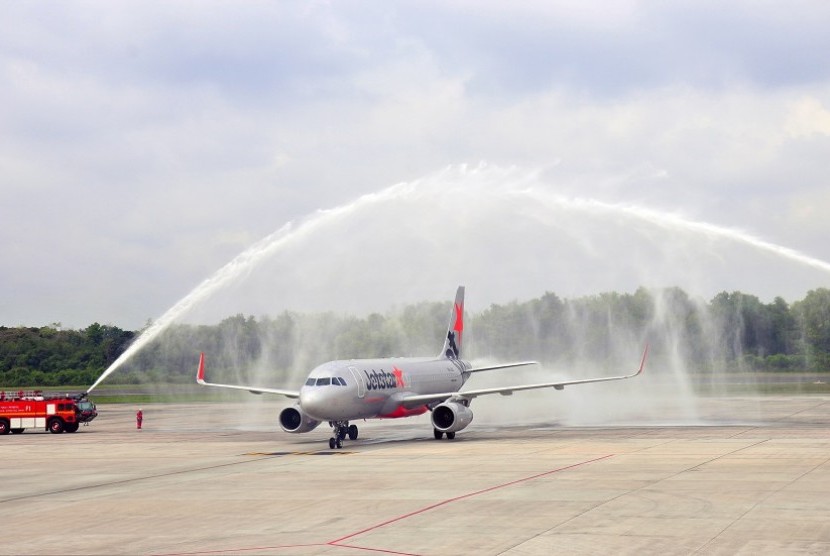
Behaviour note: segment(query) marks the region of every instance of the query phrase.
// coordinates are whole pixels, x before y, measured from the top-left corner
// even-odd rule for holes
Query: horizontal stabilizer
[[[472,373],[486,371],[497,370],[516,367],[535,365],[540,364],[536,361],[526,361],[522,362],[518,362],[485,366],[473,368],[465,372]]]

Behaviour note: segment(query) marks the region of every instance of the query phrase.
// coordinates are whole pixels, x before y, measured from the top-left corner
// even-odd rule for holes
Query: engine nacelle
[[[432,421],[434,428],[443,433],[460,431],[469,425],[473,418],[473,413],[468,407],[456,402],[447,402],[434,407],[432,414]]]
[[[279,418],[280,425],[283,431],[291,433],[303,433],[311,431],[319,425],[320,421],[315,420],[304,413],[298,405],[283,409],[280,413]]]

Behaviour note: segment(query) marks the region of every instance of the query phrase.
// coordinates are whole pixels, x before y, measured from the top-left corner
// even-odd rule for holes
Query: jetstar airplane
[[[473,373],[538,364],[534,361],[528,361],[477,367],[462,359],[464,287],[460,286],[457,292],[444,345],[439,355],[433,358],[391,358],[330,361],[314,368],[299,391],[205,382],[205,354],[201,354],[197,374],[197,383],[201,385],[250,391],[255,394],[276,394],[299,400],[295,405],[282,410],[278,418],[282,429],[290,433],[305,433],[314,429],[322,422],[327,421],[334,431],[329,443],[330,449],[341,448],[343,439],[357,440],[359,430],[352,420],[376,418],[397,418],[421,415],[430,410],[435,439],[455,438],[455,434],[469,425],[474,417],[469,405],[475,397],[493,394],[510,395],[517,391],[547,388],[562,390],[566,386],[629,379],[642,373],[649,349],[646,345],[639,369],[628,375],[467,390],[460,390]]]

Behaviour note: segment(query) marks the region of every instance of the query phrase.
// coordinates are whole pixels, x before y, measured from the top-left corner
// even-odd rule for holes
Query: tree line
[[[654,355],[701,373],[720,371],[830,371],[830,289],[816,289],[790,305],[780,297],[764,304],[758,297],[738,292],[721,292],[708,301],[691,297],[678,287],[653,290],[642,288],[631,294],[611,292],[565,300],[552,292],[528,301],[497,304],[465,318],[464,358],[501,360],[534,359],[544,362],[571,362],[618,365],[621,357],[649,342]],[[437,354],[445,333],[450,309],[445,302],[422,302],[383,314],[375,313],[363,317],[330,313],[305,314],[288,311],[274,317],[232,316],[214,325],[175,324],[138,353],[107,381],[125,384],[192,382],[199,351],[208,353],[212,378],[266,383],[275,368],[294,383],[320,362],[334,359]],[[56,325],[38,328],[0,327],[0,387],[90,385],[130,344],[141,331],[126,331],[114,326],[95,323],[81,330],[64,330]]]

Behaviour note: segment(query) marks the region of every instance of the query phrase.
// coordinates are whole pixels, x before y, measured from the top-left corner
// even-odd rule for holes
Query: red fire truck
[[[15,392],[0,391],[0,435],[21,433],[28,428],[47,430],[55,434],[65,432],[75,433],[82,423],[86,424],[93,420],[97,415],[96,405],[82,396],[74,397],[67,395],[45,395],[39,391],[26,392],[19,390]]]

